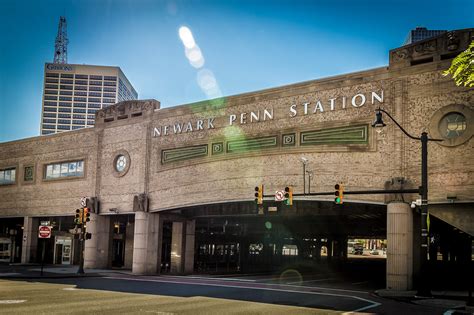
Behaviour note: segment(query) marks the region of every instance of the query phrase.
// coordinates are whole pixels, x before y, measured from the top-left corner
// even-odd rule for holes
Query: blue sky
[[[410,29],[420,25],[432,29],[458,29],[474,27],[474,0],[430,1],[381,0],[373,1],[317,1],[266,1],[226,0],[216,1],[82,0],[40,1],[0,0],[0,142],[35,136],[39,135],[44,63],[52,61],[59,16],[66,16],[68,27],[68,63],[119,66],[132,83],[142,99],[154,98],[160,101],[163,108],[207,99],[212,96],[201,88],[198,78],[200,71],[204,69],[212,74],[219,88],[220,94],[226,96],[335,75],[384,66],[388,64],[388,51],[401,45]],[[190,65],[178,33],[181,26],[189,27],[204,59],[204,64],[199,70]]]

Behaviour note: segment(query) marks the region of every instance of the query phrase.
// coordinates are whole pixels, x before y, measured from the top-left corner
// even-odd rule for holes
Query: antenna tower
[[[66,18],[62,16],[61,15],[59,23],[57,36],[55,42],[55,48],[54,63],[63,64],[67,64],[67,46],[68,42],[67,35],[67,29]]]

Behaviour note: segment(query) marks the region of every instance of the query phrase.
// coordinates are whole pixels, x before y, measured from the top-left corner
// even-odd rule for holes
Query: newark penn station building
[[[127,100],[100,110],[95,115],[94,127],[8,142],[0,144],[0,259],[12,263],[38,263],[41,258],[41,242],[45,242],[45,261],[51,264],[78,264],[80,249],[74,218],[84,196],[92,213],[86,229],[92,237],[85,241],[85,268],[126,268],[137,274],[247,273],[327,266],[343,269],[350,264],[349,239],[383,239],[387,245],[382,271],[388,289],[401,290],[416,288],[426,259],[430,263],[429,271],[439,277],[457,277],[456,271],[472,262],[474,226],[474,89],[456,86],[451,78],[443,75],[454,57],[467,48],[474,35],[474,29],[463,29],[390,50],[389,66],[163,109],[158,100]],[[427,177],[429,217],[423,222],[418,191],[422,183],[422,144],[420,137],[424,131],[434,141],[428,141]],[[284,191],[286,186],[293,189],[293,205],[275,199],[276,192]],[[38,239],[40,225],[52,225],[52,238]],[[339,182],[344,188],[343,204],[335,204],[334,189]],[[263,184],[263,205],[255,204],[255,187]],[[386,127],[372,128],[378,108]],[[421,237],[424,226],[427,231],[426,241]]]

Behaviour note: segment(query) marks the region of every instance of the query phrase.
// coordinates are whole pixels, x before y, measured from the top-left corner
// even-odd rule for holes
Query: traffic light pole
[[[82,275],[85,273],[84,270],[84,257],[85,239],[85,231],[84,224],[81,228],[81,233],[79,238],[80,244],[80,258],[79,267],[77,273],[77,274]]]
[[[344,195],[353,194],[389,194],[410,193],[420,193],[420,189],[400,189],[396,190],[374,190],[352,191],[344,191]],[[330,191],[332,192],[319,192],[303,194],[304,193],[293,193],[293,196],[317,196],[330,195],[334,195],[334,191]],[[262,197],[274,197],[274,195],[265,195]]]

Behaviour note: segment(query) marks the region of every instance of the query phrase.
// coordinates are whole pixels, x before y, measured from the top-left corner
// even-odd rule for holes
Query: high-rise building
[[[406,45],[419,41],[429,38],[437,36],[446,32],[448,31],[444,30],[428,30],[427,28],[423,27],[416,27],[416,29],[409,31],[409,32],[406,39],[404,43],[404,45]]]
[[[41,134],[43,135],[94,126],[94,114],[98,110],[124,100],[136,100],[139,96],[119,67],[69,64],[45,63],[45,70],[41,127]]]

